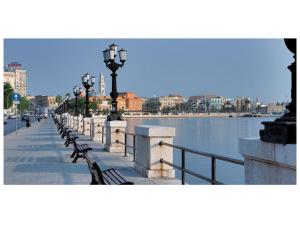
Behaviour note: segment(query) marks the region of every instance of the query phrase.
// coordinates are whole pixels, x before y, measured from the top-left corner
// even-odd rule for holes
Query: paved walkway
[[[69,157],[73,150],[72,144],[67,148],[63,146],[64,141],[60,136],[58,131],[52,119],[48,118],[47,120],[43,120],[39,123],[33,123],[31,128],[21,128],[17,134],[14,132],[4,137],[4,184],[89,184],[91,180],[91,176],[87,164],[84,159],[79,159],[77,163],[71,163],[72,159]],[[180,181],[175,179],[148,179],[141,176],[133,167],[132,157],[123,157],[123,155],[116,153],[111,153],[104,151],[103,145],[92,141],[90,137],[79,135],[79,143],[88,143],[94,150],[88,154],[94,159],[103,170],[111,167],[115,168],[128,180],[138,184],[180,184]]]

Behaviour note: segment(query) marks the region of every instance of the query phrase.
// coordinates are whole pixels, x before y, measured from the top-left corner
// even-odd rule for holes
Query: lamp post
[[[90,87],[92,87],[94,85],[95,81],[95,77],[90,75],[91,74],[86,73],[82,78],[82,83],[86,90],[86,99],[85,103],[86,107],[85,113],[85,117],[91,117],[91,115],[89,111],[89,91]]]
[[[78,116],[79,115],[78,108],[78,95],[79,97],[82,92],[82,88],[77,86],[77,84],[73,89],[73,93],[75,97],[75,116]]]
[[[295,60],[292,64],[287,67],[291,72],[291,102],[285,108],[289,111],[281,117],[272,122],[261,122],[264,126],[264,130],[260,130],[260,139],[265,142],[285,144],[296,144],[296,43],[296,39],[284,39],[285,44],[287,47],[294,55],[293,57]]]
[[[106,65],[106,67],[112,71],[111,78],[112,76],[112,90],[110,94],[112,98],[112,108],[107,118],[108,121],[119,120],[123,120],[120,112],[118,112],[117,103],[118,92],[117,91],[117,84],[116,79],[117,75],[116,72],[119,68],[123,66],[126,60],[126,50],[122,49],[118,51],[117,51],[118,47],[118,46],[113,43],[105,50],[103,52],[104,61]],[[117,55],[117,52],[119,53],[119,58],[121,63],[117,63],[115,60]]]

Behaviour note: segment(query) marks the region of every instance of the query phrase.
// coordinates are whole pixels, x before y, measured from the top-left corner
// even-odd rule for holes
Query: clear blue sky
[[[98,83],[100,71],[105,75],[106,83],[106,94],[108,95],[111,89],[111,82],[110,71],[106,68],[103,61],[102,50],[113,42],[127,50],[127,60],[124,67],[118,71],[118,91],[134,91],[140,96],[161,96],[176,93],[186,96],[197,95],[204,93],[212,93],[232,98],[239,96],[248,96],[254,99],[258,96],[263,102],[280,101],[285,101],[290,99],[291,76],[289,71],[286,67],[293,61],[292,55],[286,48],[282,39],[108,39],[4,39],[4,65],[12,61],[19,61],[28,72],[28,94],[35,95],[55,95],[59,94],[63,95],[68,92],[72,93],[72,87],[81,82],[81,76],[87,72],[96,76]]]

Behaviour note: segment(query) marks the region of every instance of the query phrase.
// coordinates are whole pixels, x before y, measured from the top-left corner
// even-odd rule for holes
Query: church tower
[[[105,82],[104,75],[101,73],[100,72],[99,79],[99,92],[100,96],[105,96]]]

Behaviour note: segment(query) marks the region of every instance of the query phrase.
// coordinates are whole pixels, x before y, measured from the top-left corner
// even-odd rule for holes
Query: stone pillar
[[[110,152],[117,152],[122,153],[126,150],[125,149],[124,145],[115,143],[117,142],[115,141],[118,140],[124,143],[125,138],[125,134],[121,132],[116,132],[117,128],[118,129],[121,131],[125,132],[126,127],[127,123],[126,121],[114,120],[116,121],[105,121],[106,138],[105,149]]]
[[[175,170],[171,166],[164,164],[160,163],[160,159],[163,159],[173,164],[173,148],[168,146],[162,145],[160,147],[159,142],[162,141],[173,145],[173,139],[175,136],[175,128],[158,126],[144,125],[135,127],[136,140],[135,141],[135,161],[134,168],[138,171],[144,176],[148,178],[157,177],[162,177],[175,178]]]
[[[102,135],[105,119],[101,118],[92,118],[91,123],[92,127],[91,125],[91,136],[93,140],[94,141],[103,143],[104,140],[102,139],[103,135]]]
[[[78,128],[77,123],[77,116],[74,116],[73,119],[73,127],[71,127],[75,130],[79,129]]]
[[[72,129],[73,127],[73,122],[74,120],[72,115],[70,115],[69,120],[70,118],[69,125]]]
[[[83,117],[82,116],[78,116],[77,119],[77,130],[79,133],[83,133]]]
[[[67,114],[67,126],[70,126],[71,115],[69,114]]]
[[[264,142],[257,138],[246,138],[239,140],[239,152],[243,155],[245,163],[244,170],[245,168],[245,184],[296,184],[296,144],[287,144],[287,145]]]
[[[91,118],[83,118],[83,134],[87,136],[91,136]]]

